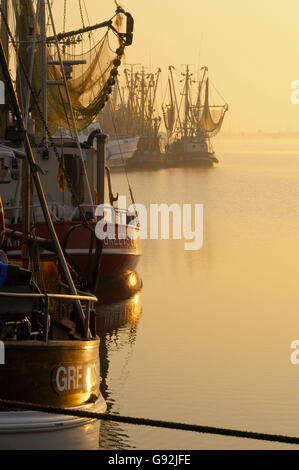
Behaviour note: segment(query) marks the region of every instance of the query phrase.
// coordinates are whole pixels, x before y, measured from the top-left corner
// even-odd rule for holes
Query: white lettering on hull
[[[99,363],[97,360],[86,364],[64,364],[55,368],[53,372],[53,385],[56,392],[60,394],[79,392],[90,392],[99,385],[100,378]]]

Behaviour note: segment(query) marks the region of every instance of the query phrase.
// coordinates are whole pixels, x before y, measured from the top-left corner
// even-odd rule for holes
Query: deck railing
[[[49,316],[50,304],[51,300],[70,300],[74,301],[76,300],[81,301],[86,303],[84,308],[85,316],[84,331],[82,332],[85,339],[90,339],[90,333],[93,338],[95,335],[95,323],[92,327],[92,331],[90,332],[90,314],[91,310],[96,302],[98,301],[97,297],[91,294],[83,295],[82,294],[76,295],[49,293],[51,294],[39,293],[30,293],[12,292],[8,292],[0,291],[0,298],[3,297],[14,299],[19,298],[36,300],[38,299],[42,299],[45,301],[44,314],[44,329],[43,340],[48,342],[49,328]]]

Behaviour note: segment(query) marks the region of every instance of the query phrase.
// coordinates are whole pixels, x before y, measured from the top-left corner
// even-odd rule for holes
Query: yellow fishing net
[[[69,92],[78,130],[82,130],[94,121],[106,102],[114,84],[117,73],[117,68],[120,64],[120,56],[110,48],[108,34],[108,30],[101,39],[87,52],[79,54],[64,52],[62,59],[86,61],[84,65],[74,65],[71,74],[72,78],[67,81]],[[28,35],[34,24],[35,13],[32,1],[14,0],[13,5],[15,17],[16,29],[15,33],[18,46],[19,55],[25,67],[27,75],[29,75],[29,68],[32,38]],[[66,92],[64,86],[49,85],[47,92],[48,110],[47,123],[51,133],[55,133],[58,125],[66,128],[71,128],[71,117],[67,102]],[[39,43],[40,38],[38,28],[32,83],[32,87],[36,96],[40,98],[41,90],[41,59]],[[19,66],[17,74],[17,83],[21,104],[25,103],[28,86]],[[48,65],[47,72],[48,81],[62,81],[62,76],[60,66],[54,65]],[[32,116],[35,120],[37,133],[41,129],[40,117],[33,99],[31,96],[31,108]],[[48,47],[47,54],[48,61],[58,60],[58,54],[53,45]],[[71,38],[71,42],[75,44],[78,38]]]
[[[86,64],[73,66],[72,78],[67,82],[78,130],[86,128],[97,116],[102,108],[104,107],[108,90],[111,94],[111,88],[115,81],[110,76],[110,72],[114,66],[115,54],[114,55],[109,47],[108,31],[94,48],[85,54],[76,55],[64,54],[63,60],[81,60],[86,62]],[[67,128],[70,120],[69,112],[66,113],[67,104],[65,89],[54,85],[48,87],[49,120]],[[48,73],[51,80],[58,80],[61,76],[60,67],[56,66],[50,66]],[[53,60],[58,60],[57,53]]]
[[[220,131],[226,112],[228,108],[227,105],[218,107],[210,106],[209,101],[209,79],[207,79],[205,91],[205,98],[204,105],[201,109],[199,120],[199,125],[201,129],[208,133],[210,137],[214,136]]]
[[[175,123],[176,116],[175,109],[174,105],[172,103],[171,105],[163,106],[163,114],[165,127],[167,131],[167,133],[169,137],[173,134]]]

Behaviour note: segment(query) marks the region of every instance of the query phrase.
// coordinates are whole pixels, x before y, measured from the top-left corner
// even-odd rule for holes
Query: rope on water
[[[299,437],[254,432],[207,426],[182,423],[167,421],[143,418],[132,417],[91,412],[80,410],[57,408],[49,406],[39,405],[29,403],[17,402],[1,399],[0,400],[0,405],[10,408],[31,411],[36,411],[77,417],[81,418],[96,419],[121,423],[162,428],[218,435],[267,441],[272,442],[278,442],[288,444],[299,444]]]

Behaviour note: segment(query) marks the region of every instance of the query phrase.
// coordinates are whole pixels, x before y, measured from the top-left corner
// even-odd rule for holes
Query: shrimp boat
[[[160,68],[155,72],[146,72],[144,67],[138,72],[134,73],[132,66],[131,71],[126,70],[126,81],[129,92],[129,108],[132,114],[131,121],[133,121],[140,135],[137,149],[132,158],[126,161],[126,170],[136,170],[160,168],[163,167],[164,160],[163,157],[163,140],[159,132],[162,120],[156,111],[156,103],[157,93],[161,72]]]
[[[114,170],[124,168],[127,170],[161,167],[163,160],[163,145],[159,130],[161,123],[161,117],[156,114],[156,103],[157,91],[161,73],[161,68],[154,72],[147,72],[144,67],[137,71],[132,64],[130,69],[126,68],[123,74],[125,87],[121,87],[121,78],[117,78],[117,84],[104,111],[100,117],[100,126],[111,135],[114,135],[113,143],[111,143],[111,156],[108,161],[109,167]],[[124,142],[128,142],[127,147],[134,151],[128,152],[124,146]]]
[[[114,133],[110,134],[111,129],[110,127],[109,136],[106,146],[106,159],[107,165],[109,169],[118,168],[123,168],[125,162],[131,158],[137,150],[139,138],[138,136],[114,135]],[[105,130],[105,132],[109,132],[105,125],[106,124],[102,125],[103,120],[99,118],[99,122],[91,124],[88,128],[79,133],[80,142],[82,143],[86,142],[90,134],[96,130],[100,128]],[[111,114],[112,113],[109,101],[104,109],[109,108]],[[67,133],[68,137],[71,137],[70,133]]]
[[[85,286],[91,287],[94,272],[99,266],[99,279],[103,282],[112,278],[123,277],[127,279],[136,268],[141,254],[139,231],[136,211],[119,210],[115,206],[115,238],[105,236],[99,241],[94,233],[99,219],[96,215],[97,206],[106,203],[107,186],[109,189],[109,203],[114,206],[118,197],[113,194],[110,173],[106,163],[108,153],[105,136],[94,122],[111,94],[125,48],[132,43],[133,31],[133,17],[119,6],[114,16],[108,21],[69,32],[56,33],[50,2],[43,0],[23,2],[18,0],[11,5],[15,20],[16,28],[15,32],[18,63],[16,80],[31,144],[40,173],[53,223],[68,262]],[[20,233],[23,221],[21,183],[21,170],[14,156],[22,153],[22,143],[18,129],[8,112],[8,121],[3,142],[4,150],[11,149],[14,154],[7,165],[13,176],[13,180],[3,198],[7,229],[12,233]],[[34,189],[31,200],[31,226],[36,237],[48,239],[49,235],[36,192]],[[84,39],[100,28],[106,28],[105,36],[86,52],[75,55],[72,50],[83,44]],[[7,240],[6,250],[9,259],[21,259],[21,238],[10,236]],[[117,37],[117,48],[114,54],[108,37],[111,30]],[[48,261],[52,254],[45,248],[40,255],[42,261]],[[83,142],[82,135],[91,125],[96,127]],[[47,34],[46,17],[50,18],[52,29],[51,36]],[[126,20],[126,30],[122,34],[120,17]],[[30,60],[25,60],[31,50]],[[118,235],[125,232],[125,237]]]
[[[96,420],[79,418],[41,412],[19,411],[13,408],[13,402],[8,409],[6,401],[27,403],[65,408],[73,410],[86,410],[104,413],[106,409],[106,404],[99,390],[100,381],[99,340],[96,335],[94,307],[97,298],[90,294],[78,294],[59,242],[47,203],[34,156],[6,59],[4,49],[0,41],[0,66],[11,108],[23,140],[25,152],[23,166],[27,171],[27,178],[22,180],[23,211],[27,216],[27,222],[23,216],[22,267],[15,263],[9,263],[3,250],[0,255],[0,338],[1,342],[0,373],[0,450],[39,449],[98,449],[100,422]],[[31,235],[26,224],[30,224],[30,182],[32,178],[56,257],[56,263],[37,262],[36,238]],[[9,184],[9,171],[0,171],[1,195],[6,194],[6,189]],[[3,206],[1,206],[1,246],[3,246],[4,225]],[[1,15],[5,20],[5,15],[1,6]]]
[[[122,168],[133,156],[138,149],[139,137],[132,137],[120,136],[120,137],[109,140],[107,146],[107,163],[110,169]]]
[[[166,146],[166,156],[167,166],[171,167],[182,166],[203,166],[214,167],[218,162],[212,145],[211,138],[215,136],[221,129],[228,106],[226,103],[218,105],[211,105],[210,100],[210,84],[207,67],[202,67],[197,89],[195,94],[193,91],[195,80],[187,64],[183,80],[184,86],[182,94],[182,99],[179,105],[174,83],[173,72],[174,67],[169,65],[169,76],[168,84],[169,94],[169,102],[163,106],[164,123],[167,130],[168,142]]]
[[[109,134],[109,140],[107,146],[107,164],[110,170],[119,171],[123,171],[127,161],[130,160],[135,153],[138,147],[139,135],[132,123],[130,111],[125,97],[122,93],[119,78],[117,75],[115,86],[103,111],[99,116],[99,125],[105,132]]]

